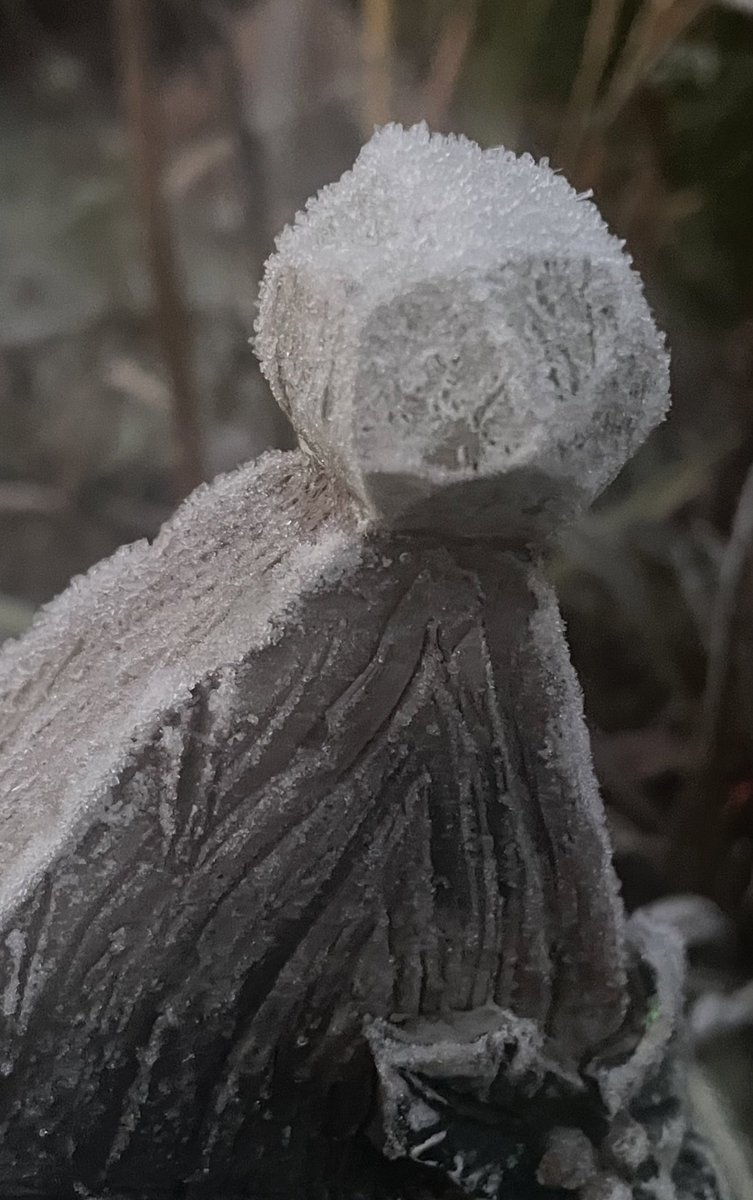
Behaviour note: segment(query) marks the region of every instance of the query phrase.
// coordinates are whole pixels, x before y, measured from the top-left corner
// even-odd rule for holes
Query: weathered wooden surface
[[[277,454],[196,496],[152,546],[127,550],[53,605],[29,637],[3,658],[3,893],[1,1194],[55,1194],[72,1186],[154,1193],[185,1183],[223,1195],[312,1195],[350,1169],[351,1135],[369,1123],[377,1090],[366,1032],[376,1017],[403,1031],[417,1018],[453,1020],[452,1013],[480,1011],[487,1024],[506,1023],[490,1004],[529,1020],[564,1076],[558,1109],[589,1107],[573,1069],[616,1032],[627,1006],[626,953],[598,799],[587,765],[579,698],[552,602],[528,564],[505,551],[448,548],[360,528],[341,496],[303,456]]]
[[[465,1195],[510,1200],[552,1200],[574,1190],[582,1200],[713,1200],[715,1185],[686,1131],[673,1046],[681,1010],[681,954],[675,940],[643,920],[624,923],[591,764],[581,702],[554,600],[517,522],[491,533],[466,462],[457,459],[428,480],[429,528],[409,533],[342,489],[364,447],[344,440],[328,459],[333,479],[305,452],[273,455],[196,493],[154,542],[126,549],[76,583],[46,611],[26,638],[0,655],[0,1195],[356,1199]],[[508,461],[494,452],[484,485],[512,512]],[[528,476],[556,482],[569,476],[576,443]],[[464,538],[444,526],[448,493],[470,514]],[[547,417],[533,406],[525,444],[536,458]],[[614,440],[611,471],[633,435]],[[413,480],[424,466],[414,439]]]
[[[253,1149],[294,1128],[290,1157],[303,1154],[342,1066],[321,1027],[314,1038],[309,1021],[332,1026],[334,1042],[360,1043],[362,1017],[477,1008],[491,1000],[551,1028],[578,1055],[613,1031],[622,1017],[621,943],[605,839],[592,779],[578,780],[569,765],[570,728],[553,726],[545,698],[576,691],[563,647],[553,638],[547,662],[533,654],[528,622],[545,619],[529,571],[512,555],[487,555],[483,576],[444,548],[359,532],[335,490],[300,456],[278,456],[229,479],[219,494],[206,490],[149,548],[138,547],[97,571],[82,593],[89,628],[81,629],[74,591],[4,663],[5,696],[14,698],[15,730],[6,724],[2,782],[13,805],[4,811],[4,1067],[20,1103],[6,1112],[0,1157],[4,1178],[45,1122],[32,1168],[39,1183],[48,1160],[53,1180],[69,1143],[90,1184],[102,1169],[127,1188],[146,1170],[167,1185],[206,1167],[215,1178],[258,1170]],[[247,591],[270,579],[269,619]],[[298,593],[301,557],[316,565],[313,587]],[[170,1117],[157,1125],[168,1079]],[[361,1070],[357,1094],[368,1104],[369,1088]],[[247,1148],[236,1162],[231,1148],[239,1138]],[[269,1091],[255,1112],[247,1097]]]

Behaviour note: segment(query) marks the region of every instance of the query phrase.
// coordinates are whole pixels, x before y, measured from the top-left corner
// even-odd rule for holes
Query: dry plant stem
[[[557,5],[557,0],[526,0],[526,3],[496,5],[500,18],[496,31],[505,47],[503,76],[499,77],[503,87],[499,97],[500,113],[503,119],[504,142],[507,148],[518,153],[525,149],[528,139],[525,134],[527,112],[529,107],[532,66],[543,32]]]
[[[610,125],[671,44],[680,38],[708,6],[709,0],[646,0],[633,21],[623,52],[612,76],[599,116],[603,128]]]
[[[720,578],[712,619],[707,677],[701,716],[699,770],[691,780],[684,801],[679,807],[677,829],[671,852],[674,857],[671,873],[685,886],[698,887],[706,891],[714,891],[724,846],[724,832],[720,811],[729,783],[725,768],[728,731],[735,720],[735,687],[734,648],[741,623],[748,618],[743,612],[743,602],[753,560],[753,468],[751,464],[744,483],[721,567]]]
[[[593,110],[613,48],[619,17],[623,7],[623,0],[594,0],[585,33],[581,60],[569,101],[559,145],[556,154],[556,160],[571,181],[577,177],[582,148],[588,133],[588,119]]]
[[[469,3],[463,3],[450,13],[440,38],[429,76],[424,86],[421,108],[421,115],[433,129],[444,130],[457,86],[475,31],[478,14],[478,3],[474,0]]]
[[[371,136],[375,127],[389,122],[392,115],[392,81],[391,77],[392,21],[391,0],[362,0],[362,31],[361,38],[363,73],[363,111],[362,122],[364,135]]]
[[[149,271],[156,304],[157,332],[166,366],[170,377],[177,447],[176,489],[179,499],[192,491],[203,478],[201,440],[197,398],[190,365],[190,316],[181,285],[168,212],[161,190],[162,149],[161,142],[161,114],[150,65],[149,38],[149,0],[114,0],[115,27],[121,67],[124,107],[131,144],[137,193],[147,245]]]
[[[260,277],[264,260],[272,248],[273,240],[269,218],[263,166],[263,148],[257,135],[247,118],[244,97],[244,83],[234,47],[232,26],[223,3],[212,3],[208,11],[218,42],[221,59],[221,77],[219,81],[222,91],[222,100],[227,122],[236,146],[247,247],[253,258],[254,278]]]

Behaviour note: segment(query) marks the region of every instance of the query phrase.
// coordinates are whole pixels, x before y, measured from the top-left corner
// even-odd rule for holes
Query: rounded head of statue
[[[359,501],[367,517],[379,525],[455,538],[493,538],[514,543],[539,541],[593,500],[667,412],[669,359],[623,244],[608,231],[595,206],[547,166],[500,149],[484,151],[465,138],[431,135],[426,127],[386,127],[375,134],[349,172],[319,194],[281,235],[262,284],[256,343],[264,373],[306,447]]]

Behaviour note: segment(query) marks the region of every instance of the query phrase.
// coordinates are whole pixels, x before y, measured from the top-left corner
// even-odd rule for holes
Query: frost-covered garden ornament
[[[667,407],[667,359],[630,264],[591,204],[545,167],[463,141],[390,127],[378,133],[343,179],[311,202],[267,265],[257,335],[263,367],[306,448],[269,456],[195,493],[156,539],[119,552],[49,606],[28,635],[0,655],[0,1006],[0,1195],[381,1200],[459,1196],[517,1200],[710,1200],[718,1194],[712,1173],[686,1125],[674,1043],[681,1007],[682,953],[672,936],[643,918],[623,919],[576,685],[555,601],[538,566],[542,542],[611,479]]]

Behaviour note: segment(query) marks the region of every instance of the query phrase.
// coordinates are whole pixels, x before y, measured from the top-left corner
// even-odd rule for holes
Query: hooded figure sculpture
[[[154,542],[121,550],[49,606],[26,637],[0,654],[0,949],[0,1195],[332,1199],[469,1196],[514,1200],[575,1194],[586,1200],[709,1200],[718,1194],[711,1169],[685,1124],[674,1042],[681,1007],[682,955],[671,935],[621,911],[575,676],[539,555],[548,537],[603,489],[667,409],[667,357],[628,259],[591,204],[545,166],[463,140],[388,126],[366,146],[351,172],[321,194],[281,237],[263,282],[257,348],[274,393],[299,432],[301,451],[272,454],[194,494]]]

